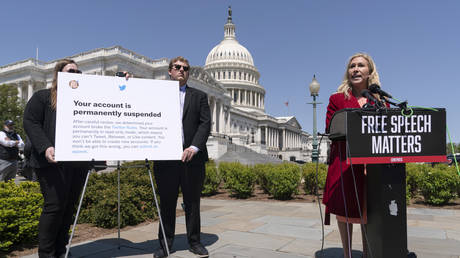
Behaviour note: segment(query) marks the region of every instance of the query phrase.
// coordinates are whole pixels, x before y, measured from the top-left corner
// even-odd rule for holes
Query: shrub
[[[241,164],[237,162],[227,163],[221,162],[219,165],[219,171],[223,174],[223,178],[225,178],[225,185],[232,193],[235,197],[240,198],[247,198],[251,196],[254,190],[255,180],[256,182],[256,176],[253,171],[247,166]]]
[[[445,164],[439,164],[432,168],[425,170],[422,174],[419,183],[420,190],[425,200],[428,204],[439,205],[445,204],[457,196],[458,184],[458,179],[456,174],[452,173]]]
[[[120,223],[122,228],[127,225],[136,225],[148,219],[153,219],[157,215],[149,175],[144,167],[134,168],[128,166],[137,165],[141,166],[146,163],[141,161],[139,162],[131,162],[125,163],[120,171],[120,214],[121,218]],[[91,174],[87,187],[85,196],[83,202],[80,217],[81,222],[91,223],[97,226],[105,228],[112,228],[118,226],[117,217],[117,200],[118,196],[117,189],[117,170],[111,172],[98,174],[96,173]]]
[[[216,164],[212,161],[210,159],[210,161],[206,163],[206,173],[204,182],[203,187],[202,194],[208,196],[217,193],[221,180],[221,178],[217,171]]]
[[[417,194],[419,190],[419,184],[422,179],[421,177],[424,172],[429,170],[430,166],[425,164],[421,164],[409,163],[407,164],[406,165],[406,186],[408,189],[410,193],[411,197],[415,197]]]
[[[411,200],[412,196],[410,189],[411,186],[410,185],[407,180],[407,176],[406,178],[406,205],[409,205]]]
[[[274,165],[269,163],[265,163],[267,164],[257,164],[251,167],[251,168],[256,176],[256,181],[259,186],[263,189],[264,193],[269,193],[269,183],[267,177],[268,172],[274,168]]]
[[[266,176],[268,184],[268,189],[270,194],[276,199],[284,200],[292,198],[292,194],[298,193],[298,187],[300,183],[301,178],[301,174],[300,167],[296,164],[288,163],[284,163],[273,167],[266,172]]]
[[[316,172],[316,163],[305,163],[302,167],[302,174],[304,181],[304,189],[306,194],[314,194],[317,185]],[[318,189],[324,189],[327,175],[327,165],[325,164],[319,163],[318,166]]]
[[[38,224],[43,204],[43,199],[38,182],[23,182],[19,185],[14,184],[14,180],[10,180],[8,183],[0,182],[0,250],[4,251],[8,251],[11,246],[16,244],[36,241],[38,234]]]
[[[224,183],[224,188],[228,188],[227,183],[228,180],[227,175],[232,171],[234,164],[240,164],[236,162],[220,162],[218,166],[218,172],[220,176]]]

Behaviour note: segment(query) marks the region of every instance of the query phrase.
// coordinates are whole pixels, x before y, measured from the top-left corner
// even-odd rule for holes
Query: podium
[[[377,110],[359,109],[343,109],[336,112],[332,118],[329,130],[330,134],[329,138],[333,141],[346,141],[347,164],[366,164],[367,176],[367,238],[369,250],[373,258],[388,257],[408,257],[407,239],[406,190],[406,182],[405,163],[414,162],[446,162],[446,116],[445,109],[441,109],[417,109],[403,110],[399,109],[381,109]]]

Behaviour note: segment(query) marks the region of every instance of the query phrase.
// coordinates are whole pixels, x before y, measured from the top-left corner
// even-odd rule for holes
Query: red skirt
[[[346,163],[346,144],[342,141],[338,141],[331,144],[330,161],[323,198],[323,203],[326,207],[325,225],[330,225],[330,213],[347,218],[350,223],[356,222],[361,223],[361,217],[365,218],[365,208],[366,204],[365,195],[365,186],[366,182],[364,165],[351,165]]]

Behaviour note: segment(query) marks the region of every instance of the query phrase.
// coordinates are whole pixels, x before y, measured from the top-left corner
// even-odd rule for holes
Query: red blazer
[[[362,214],[364,203],[365,186],[364,165],[353,165],[354,176],[353,177],[351,166],[346,163],[346,145],[345,141],[334,141],[331,145],[328,171],[325,188],[323,196],[323,202],[326,206],[326,215],[325,224],[330,225],[330,213],[351,218],[359,218],[357,195],[359,200],[359,205]],[[351,93],[347,100],[343,93],[336,93],[330,96],[326,117],[326,132],[328,132],[330,123],[333,115],[336,111],[346,108],[360,108],[358,101]]]

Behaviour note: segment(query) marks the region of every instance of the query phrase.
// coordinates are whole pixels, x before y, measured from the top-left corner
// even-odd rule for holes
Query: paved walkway
[[[255,257],[272,258],[329,257],[342,257],[342,252],[339,235],[335,224],[325,227],[324,256],[321,256],[321,226],[318,205],[314,203],[299,203],[274,201],[214,200],[204,198],[202,202],[202,242],[210,252],[210,257],[217,258]],[[408,244],[409,250],[415,252],[418,257],[431,257],[435,258],[452,257],[460,257],[460,210],[434,209],[420,209],[408,208]],[[152,253],[159,247],[157,239],[158,222],[125,231],[122,231],[120,244],[117,239],[117,233],[74,245],[71,250],[73,257],[152,257]],[[171,257],[197,257],[188,251],[185,232],[185,220],[183,216],[177,218],[176,237],[172,252]],[[361,236],[359,227],[354,227],[353,241],[354,257],[361,257]],[[35,254],[27,257],[38,257]],[[336,221],[332,217],[331,224]]]

